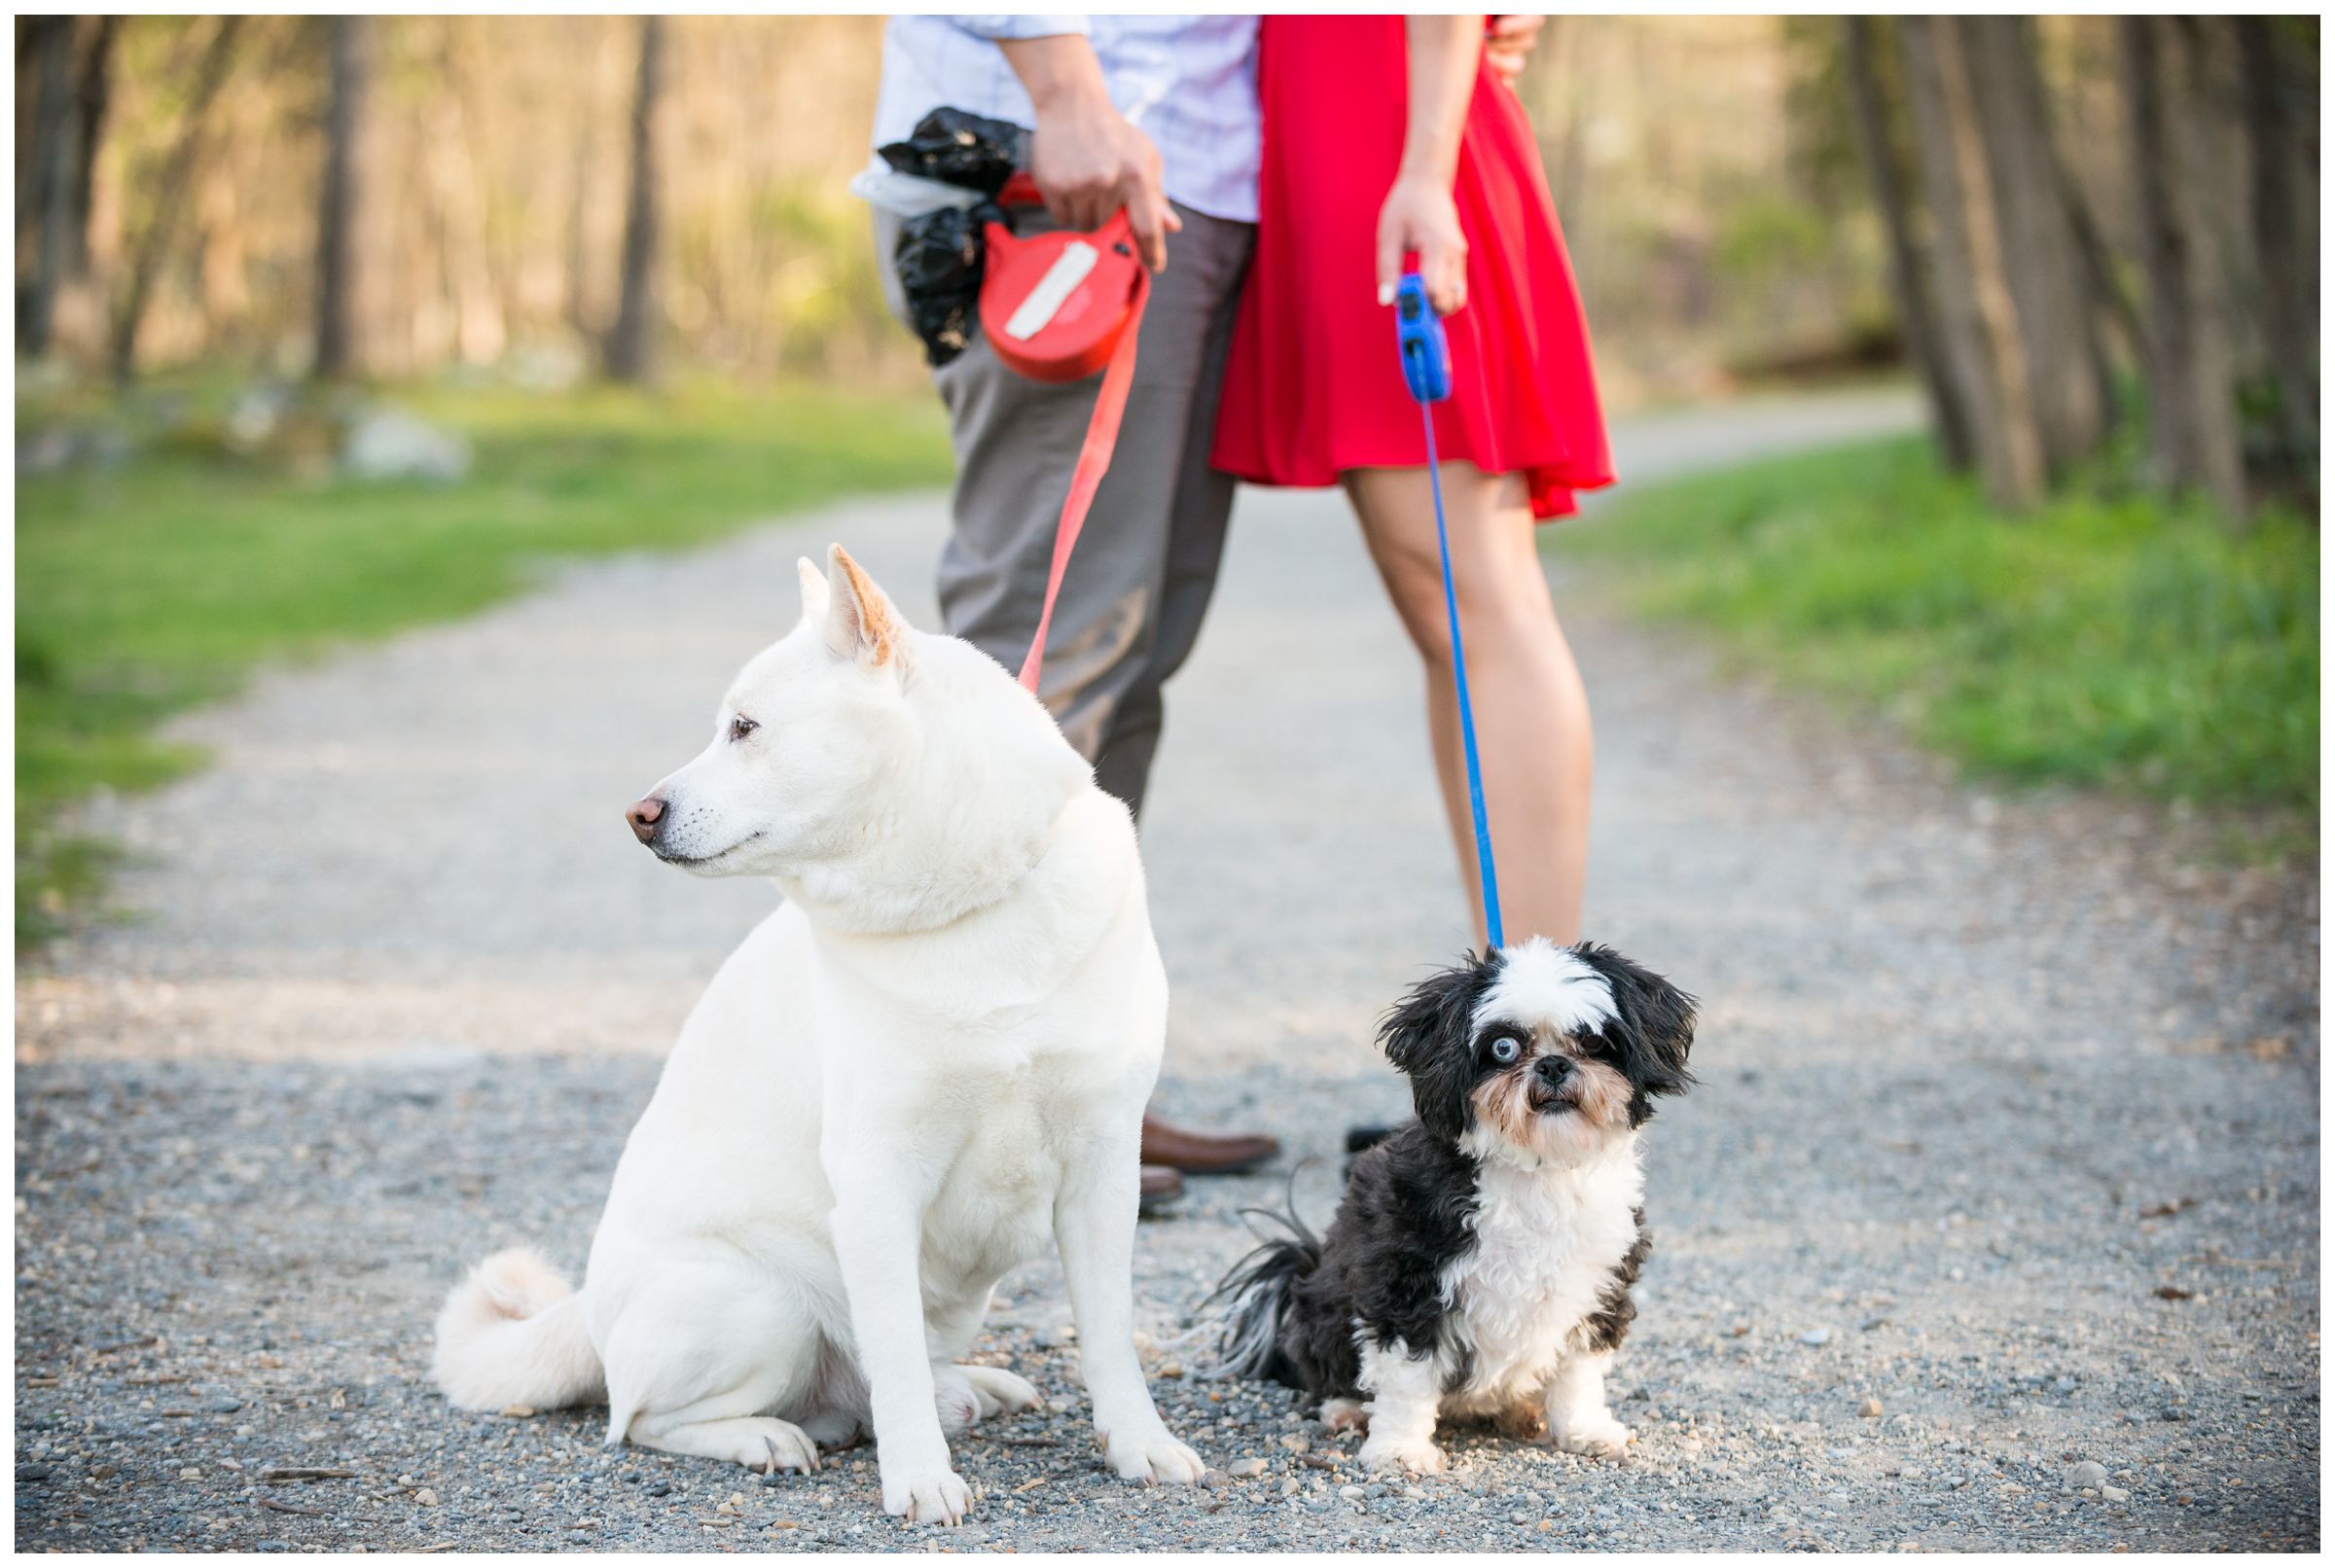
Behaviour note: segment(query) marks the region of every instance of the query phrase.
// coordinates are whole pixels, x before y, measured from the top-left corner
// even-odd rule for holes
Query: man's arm
[[[978,25],[991,18],[958,18],[993,38],[1029,95],[1035,111],[1030,171],[1049,211],[1060,223],[1076,230],[1096,230],[1124,205],[1144,263],[1155,272],[1166,265],[1166,235],[1182,227],[1163,192],[1160,156],[1150,140],[1112,106],[1100,64],[1084,31],[1066,30],[1036,36],[1024,36],[1020,28],[990,32]],[[1025,27],[1037,18],[1019,18]]]
[[[1502,81],[1513,87],[1535,47],[1546,20],[1546,17],[1536,14],[1506,14],[1493,16],[1487,30],[1485,53],[1492,68]]]

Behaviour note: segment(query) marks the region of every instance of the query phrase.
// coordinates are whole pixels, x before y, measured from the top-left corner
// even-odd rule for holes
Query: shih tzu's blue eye
[[[1500,1036],[1491,1041],[1488,1049],[1491,1059],[1501,1065],[1513,1065],[1522,1054],[1522,1046],[1514,1037]]]

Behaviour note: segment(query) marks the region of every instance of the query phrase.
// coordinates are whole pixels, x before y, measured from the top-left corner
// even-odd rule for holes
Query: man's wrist
[[[1107,88],[1098,60],[1085,35],[1062,34],[1028,40],[1001,41],[1000,47],[1039,115],[1049,115],[1100,103],[1108,105]]]

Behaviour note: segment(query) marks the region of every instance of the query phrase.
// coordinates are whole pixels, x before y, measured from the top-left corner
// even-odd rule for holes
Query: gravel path
[[[1186,1313],[1242,1244],[1235,1209],[1277,1196],[1288,1171],[1196,1186],[1180,1216],[1140,1232],[1136,1302],[1168,1418],[1224,1473],[1204,1491],[1133,1492],[1096,1470],[1055,1268],[1011,1278],[984,1352],[1037,1380],[1051,1403],[958,1444],[982,1515],[952,1544],[1021,1548],[2314,1548],[2319,1539],[2317,881],[2216,862],[2207,827],[2074,798],[1991,798],[1870,731],[1720,671],[1697,649],[1617,620],[1561,572],[1560,594],[1599,707],[1601,767],[1590,928],[1705,997],[1698,1093],[1665,1111],[1649,1140],[1655,1254],[1615,1393],[1640,1443],[1618,1466],[1465,1435],[1446,1479],[1383,1487],[1275,1391],[1202,1382]],[[182,786],[95,814],[151,857],[121,887],[142,917],[68,945],[18,981],[16,1538],[20,1548],[875,1548],[927,1544],[880,1515],[866,1450],[807,1480],[597,1445],[597,1412],[459,1415],[423,1385],[428,1316],[460,1262],[522,1238],[578,1267],[615,1158],[682,1012],[769,893],[677,876],[637,852],[616,820],[622,802],[694,749],[721,682],[792,615],[791,557],[843,538],[925,624],[938,513],[921,501],[859,505],[683,558],[593,564],[497,613],[261,683],[182,728],[220,763]],[[1339,507],[1322,497],[1249,495],[1204,646],[1179,686],[1145,841],[1175,1002],[1165,1099],[1200,1123],[1272,1125],[1291,1142],[1301,1207],[1327,1214],[1342,1125],[1402,1104],[1367,1041],[1376,1012],[1464,934],[1416,712],[1418,677]],[[1851,399],[1647,422],[1624,430],[1624,471],[1639,477],[1902,421],[1903,402]]]

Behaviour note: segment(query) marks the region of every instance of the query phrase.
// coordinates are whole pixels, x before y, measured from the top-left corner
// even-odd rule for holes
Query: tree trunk
[[[115,321],[109,354],[111,373],[116,383],[126,385],[133,374],[137,338],[161,266],[176,230],[193,179],[211,108],[232,65],[234,46],[241,18],[231,15],[221,17],[197,71],[195,85],[181,122],[179,136],[157,189],[156,208],[147,230],[135,247],[127,291]]]
[[[428,156],[443,216],[442,234],[446,278],[455,313],[454,345],[458,357],[469,364],[488,364],[501,355],[508,341],[501,296],[496,287],[487,229],[486,202],[472,135],[468,87],[472,77],[461,19],[450,21],[444,53],[447,90],[432,112],[433,128]]]
[[[2143,324],[2152,450],[2163,480],[2172,487],[2201,489],[2234,515],[2243,514],[2245,499],[2227,305],[2209,226],[2201,220],[2196,182],[2202,175],[2188,120],[2199,111],[2192,92],[2189,41],[2176,18],[2151,16],[2120,18],[2120,46],[2141,256],[2148,294]]]
[[[314,375],[329,379],[363,374],[368,369],[366,259],[359,232],[369,171],[366,139],[373,58],[373,19],[355,14],[326,18],[330,87],[325,122],[325,154],[318,211]]]
[[[2317,461],[2319,383],[2317,247],[2303,230],[2316,196],[2302,167],[2306,139],[2315,133],[2317,111],[2315,85],[2288,60],[2277,35],[2282,23],[2265,16],[2234,18],[2245,77],[2251,89],[2245,97],[2245,137],[2251,202],[2251,225],[2259,270],[2261,325],[2280,402],[2281,424],[2290,465],[2299,474],[2314,475]]]
[[[80,62],[76,99],[78,158],[70,204],[71,252],[67,268],[74,277],[86,276],[90,267],[89,232],[93,203],[94,171],[110,105],[113,58],[121,18],[112,15],[95,18]]]
[[[71,206],[77,176],[79,120],[74,107],[73,59],[74,18],[67,16],[39,18],[27,41],[34,59],[38,97],[33,128],[32,194],[28,214],[19,214],[20,226],[28,219],[37,231],[30,279],[20,286],[18,346],[21,353],[37,359],[49,352],[54,333],[56,302],[71,259]]]
[[[2117,404],[2110,353],[2119,345],[2131,361],[2137,364],[2144,352],[2144,336],[2140,314],[2080,181],[2068,170],[2063,186],[2069,223],[2081,253],[2091,299],[2113,334],[2102,336],[2100,371],[2102,380],[2102,402],[2113,423]]]
[[[1973,15],[1958,19],[1972,92],[1999,219],[2006,272],[2023,344],[2028,352],[2037,422],[2047,467],[2057,474],[2095,455],[2107,429],[2106,380],[2081,244],[2073,224],[2054,141],[2033,18],[2009,15]]]
[[[55,18],[18,15],[16,18],[16,87],[14,108],[15,155],[16,278],[18,295],[17,318],[20,331],[24,301],[37,235],[38,201],[34,156],[39,99],[40,44],[44,31]]]
[[[2045,475],[2043,447],[2036,422],[2029,364],[2005,269],[1999,222],[1959,32],[1949,18],[1910,17],[1901,19],[1902,53],[1927,207],[1937,230],[1937,276],[1945,349],[1970,416],[1981,478],[1991,500],[2004,509],[2024,509],[2041,499]]]
[[[1919,239],[1906,176],[1901,167],[1879,74],[1876,18],[1850,16],[1846,22],[1846,66],[1856,144],[1887,234],[1891,286],[1908,351],[1924,388],[1942,459],[1952,469],[1967,470],[1975,457],[1969,416],[1948,369],[1931,283]]]
[[[656,373],[656,275],[661,242],[656,161],[656,129],[664,83],[664,18],[652,15],[642,19],[637,77],[631,120],[630,179],[624,240],[619,310],[605,346],[605,369],[613,379],[637,384],[651,382]]]

